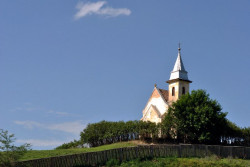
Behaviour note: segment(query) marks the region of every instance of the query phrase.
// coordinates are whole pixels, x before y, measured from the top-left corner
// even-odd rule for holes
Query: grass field
[[[219,159],[218,157],[214,156],[210,157],[204,158],[155,158],[151,160],[139,160],[139,159],[132,161],[124,162],[120,164],[118,161],[114,160],[108,161],[105,166],[112,166],[131,167],[250,167],[250,160],[234,159],[227,158],[223,159]]]
[[[21,161],[26,160],[36,159],[50,157],[66,155],[73,154],[88,152],[102,151],[105,150],[117,148],[127,147],[132,146],[136,146],[138,143],[132,141],[130,142],[124,142],[116,143],[108,145],[98,146],[100,147],[88,148],[82,148],[68,149],[50,150],[34,150],[28,151],[28,152],[24,154],[24,156],[20,159]]]
[[[117,160],[111,160],[106,163],[106,166],[110,166],[133,167],[166,167],[164,166],[171,167],[250,167],[250,160],[234,159],[229,158],[221,159],[216,156],[210,156],[212,157],[200,158],[178,158],[174,157],[162,158],[155,158],[148,160],[138,159],[126,162],[121,163]],[[45,158],[50,157],[66,155],[73,154],[88,152],[93,152],[100,151],[117,148],[127,147],[131,146],[135,146],[143,143],[139,143],[135,141],[130,141],[132,142],[123,142],[91,148],[64,149],[54,150],[33,150],[29,151],[20,159],[21,161],[26,160]]]

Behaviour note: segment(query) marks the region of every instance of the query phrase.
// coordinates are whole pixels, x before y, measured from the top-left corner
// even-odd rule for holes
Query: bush
[[[8,131],[3,131],[5,130],[0,129],[0,166],[3,167],[8,167],[15,166],[15,162],[30,148],[30,144],[25,144],[18,147],[16,146],[14,146],[13,142],[15,141],[14,134],[8,134]]]
[[[106,162],[106,166],[111,167],[112,166],[116,166],[121,164],[119,160],[115,159],[112,159]]]
[[[65,143],[55,148],[56,149],[68,149],[73,148],[82,147],[82,145],[81,141],[74,140],[74,141],[67,143]]]

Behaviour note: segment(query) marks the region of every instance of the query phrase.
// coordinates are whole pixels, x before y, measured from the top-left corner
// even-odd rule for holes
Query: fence
[[[140,146],[121,148],[102,151],[96,152],[91,152],[78,154],[53,157],[26,161],[18,162],[17,166],[20,167],[63,167],[96,166],[105,164],[108,160],[115,159],[122,161],[126,161],[138,158],[163,157],[203,157],[212,155],[216,155],[222,157],[235,157],[239,158],[250,159],[250,147],[230,146],[208,145],[140,145]]]

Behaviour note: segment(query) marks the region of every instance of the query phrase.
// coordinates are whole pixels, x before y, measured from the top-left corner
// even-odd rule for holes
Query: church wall
[[[150,102],[148,104],[146,108],[147,111],[150,106],[151,105],[152,105],[156,106],[158,110],[161,114],[161,115],[165,113],[167,109],[166,108],[167,106],[161,97],[157,98],[152,98]]]
[[[169,102],[171,102],[171,103],[176,101],[178,99],[179,91],[179,82],[172,82],[174,83],[170,83],[169,86]],[[175,87],[175,96],[172,96],[172,88]]]
[[[161,118],[159,118],[158,114],[157,114],[155,110],[154,112],[154,108],[153,110],[152,105],[148,110],[148,112],[145,118],[144,117],[144,121],[148,121],[157,123],[161,122]]]
[[[182,87],[185,87],[185,93],[188,93],[189,91],[189,82],[183,81],[178,81],[176,82],[170,83],[169,86],[169,102],[171,103],[176,101],[181,97],[182,93]],[[172,96],[172,88],[175,87],[175,96]]]
[[[153,122],[160,122],[161,120],[161,118],[157,118],[157,120],[155,116],[156,113],[151,115],[150,113],[149,113],[152,107],[150,106],[155,106],[162,116],[167,110],[168,108],[168,106],[161,97],[157,90],[158,89],[154,89],[154,90],[151,97],[150,98],[144,110],[143,111],[143,116],[144,118],[146,116],[146,120]],[[153,113],[152,111],[151,113]],[[147,115],[145,115],[146,113]]]
[[[180,98],[182,94],[182,87],[185,87],[185,92],[188,93],[189,91],[189,82],[181,81],[179,81],[179,92],[177,93],[179,93],[178,97]]]
[[[166,112],[166,106],[167,106],[163,99],[161,97],[156,88],[155,88],[145,108],[143,111],[143,115],[147,113],[146,112],[149,108],[152,105],[157,106],[157,108],[161,114],[162,114]]]

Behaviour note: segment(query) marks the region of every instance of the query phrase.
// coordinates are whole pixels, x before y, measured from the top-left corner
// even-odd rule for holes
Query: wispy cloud
[[[24,112],[22,111],[29,112],[37,112],[41,110],[41,108],[34,107],[28,106],[27,105],[23,107],[16,107],[16,108],[9,110],[12,112]]]
[[[129,9],[125,8],[120,8],[104,7],[107,2],[105,1],[99,1],[97,2],[86,2],[88,3],[79,2],[76,7],[78,10],[74,17],[75,19],[79,19],[88,15],[94,15],[92,14],[101,15],[112,17],[115,17],[121,15],[127,15],[127,16],[131,14],[131,12]]]
[[[64,122],[63,123],[53,124],[44,124],[34,121],[14,121],[15,124],[24,126],[24,127],[29,129],[40,128],[44,129],[60,131],[70,133],[75,135],[79,135],[80,132],[86,127],[86,123],[83,123],[83,121]]]
[[[41,113],[48,115],[52,115],[61,117],[66,116],[79,116],[72,113],[64,112],[56,111],[52,109],[46,109],[42,107],[36,106],[32,105],[34,104],[28,103],[24,103],[22,106],[18,107],[15,108],[10,110],[10,112],[20,112],[37,113]]]
[[[52,110],[50,110],[46,113],[53,114],[60,116],[65,116],[70,114],[66,112],[60,112]]]
[[[23,125],[25,128],[32,129],[35,127],[44,127],[44,125],[40,123],[33,121],[14,121],[15,124],[19,125]]]
[[[47,128],[51,130],[55,130],[71,133],[77,135],[79,135],[82,130],[86,127],[86,124],[82,123],[82,121],[77,121],[73,122],[66,122],[58,124],[57,124],[48,125]]]
[[[52,146],[56,146],[60,145],[64,143],[66,143],[66,141],[50,140],[46,140],[30,139],[20,139],[15,141],[18,143],[28,143],[32,145],[30,146],[43,147]]]

